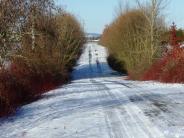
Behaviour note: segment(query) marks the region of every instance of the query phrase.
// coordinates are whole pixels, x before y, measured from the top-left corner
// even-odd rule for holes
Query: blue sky
[[[57,4],[63,7],[68,11],[74,14],[79,19],[82,24],[84,24],[86,32],[91,33],[102,33],[103,29],[104,29],[105,25],[109,24],[114,18],[116,14],[116,9],[120,0],[61,0],[56,0]],[[165,14],[166,18],[168,24],[171,24],[174,20],[179,28],[184,28],[184,0],[168,0],[170,1],[165,10]],[[134,5],[134,0],[128,0],[132,3],[130,3],[130,7]],[[125,0],[121,0],[122,1],[127,1]]]

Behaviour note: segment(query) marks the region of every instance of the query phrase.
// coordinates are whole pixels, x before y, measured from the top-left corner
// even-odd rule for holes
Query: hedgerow
[[[0,28],[1,32],[0,37],[0,45],[2,46],[0,50],[1,63],[0,74],[0,116],[14,112],[20,105],[28,103],[41,97],[41,94],[56,87],[57,86],[67,82],[70,78],[71,71],[81,53],[85,41],[84,32],[78,20],[71,14],[55,6],[53,1],[44,0],[39,2],[38,0],[32,1],[6,0],[0,2],[1,8],[3,4],[5,8],[0,10],[0,15],[4,15],[0,21]],[[2,21],[10,26],[5,27]],[[12,16],[11,20],[5,17],[9,17]],[[6,11],[7,15],[4,13]],[[13,3],[16,1],[16,4]]]

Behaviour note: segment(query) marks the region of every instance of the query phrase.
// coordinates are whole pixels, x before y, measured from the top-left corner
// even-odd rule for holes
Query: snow
[[[87,44],[83,54],[80,59],[73,73],[73,81],[69,84],[61,87],[43,95],[43,98],[33,103],[24,106],[17,111],[16,114],[9,117],[0,119],[0,137],[3,138],[184,138],[184,84],[164,84],[156,82],[142,82],[125,80],[126,76],[123,77],[118,73],[110,69],[106,62],[107,52],[105,48],[93,42]],[[99,61],[100,65],[96,65]]]
[[[184,44],[183,43],[180,47],[180,48],[184,48]]]

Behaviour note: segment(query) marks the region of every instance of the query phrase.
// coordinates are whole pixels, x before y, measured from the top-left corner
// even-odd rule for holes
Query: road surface
[[[31,104],[24,106],[18,110],[16,114],[10,117],[0,119],[0,137],[3,138],[184,138],[184,85],[180,84],[164,84],[153,82],[145,82],[131,81],[125,80],[126,76],[123,77],[118,73],[110,69],[106,61],[107,53],[105,48],[95,43],[87,43],[85,49],[72,75],[73,79],[71,83],[43,95],[43,98]]]

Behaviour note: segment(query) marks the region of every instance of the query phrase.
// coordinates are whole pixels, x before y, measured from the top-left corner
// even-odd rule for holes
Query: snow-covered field
[[[94,43],[88,43],[85,50],[78,63],[78,65],[73,73],[73,81],[69,84],[43,95],[43,98],[33,103],[20,108],[15,115],[5,119],[5,118],[0,119],[0,138],[165,138],[184,138],[184,85],[180,84],[164,84],[153,82],[144,82],[128,81],[124,79],[127,77],[122,77],[116,72],[111,70],[107,64],[106,59],[107,53],[105,48]]]

